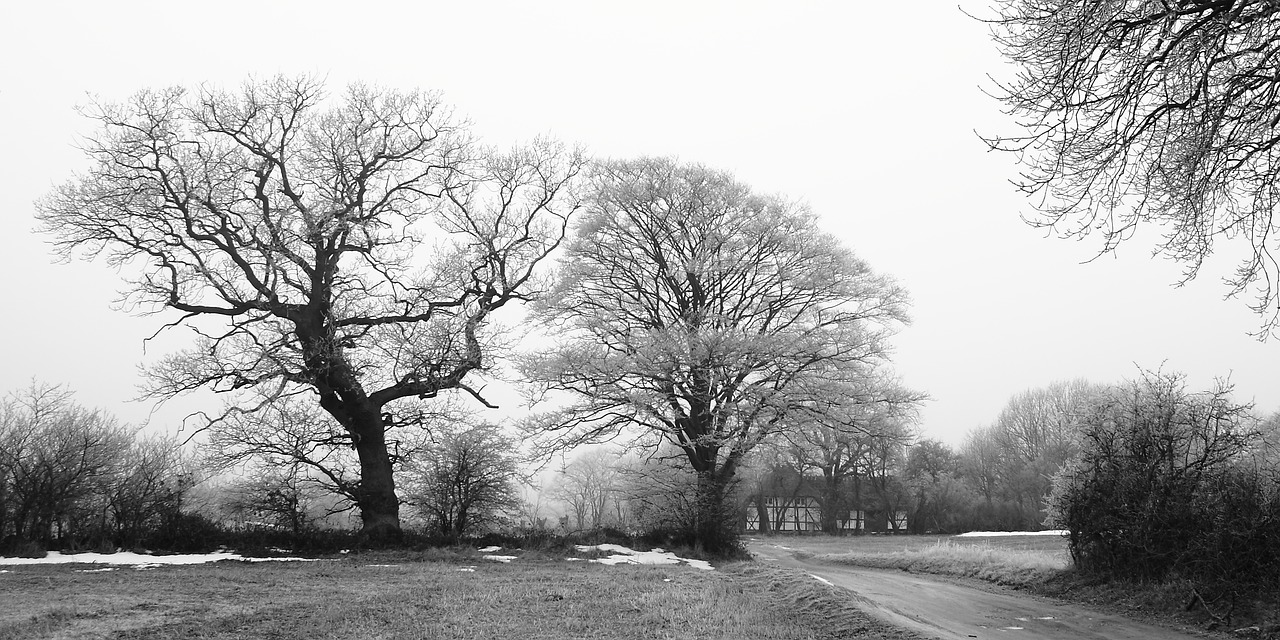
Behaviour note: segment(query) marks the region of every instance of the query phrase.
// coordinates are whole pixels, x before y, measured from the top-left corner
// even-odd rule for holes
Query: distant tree
[[[100,502],[111,474],[128,455],[134,431],[121,425],[111,416],[100,411],[88,409],[74,402],[73,393],[63,387],[33,382],[28,388],[5,397],[0,404],[0,474],[5,500],[2,523],[15,539],[38,543],[48,548],[56,538],[72,537],[77,533],[71,525],[84,521],[86,506]]]
[[[785,460],[799,476],[814,475],[821,477],[820,505],[823,531],[830,533],[839,532],[839,521],[850,508],[847,498],[860,507],[871,492],[870,480],[877,477],[877,469],[885,468],[877,456],[908,444],[914,437],[910,424],[926,395],[905,388],[897,380],[881,375],[867,375],[851,382],[840,396],[842,401],[836,410],[801,424],[786,435]]]
[[[715,505],[702,504],[697,489],[699,475],[682,462],[683,453],[672,453],[668,447],[643,460],[631,460],[619,469],[619,495],[623,498],[636,530],[655,543],[665,545],[693,546],[703,543],[699,534],[701,523],[708,517],[733,519],[736,525],[737,505],[730,499]],[[735,486],[731,485],[724,492],[732,497]]]
[[[677,448],[697,478],[695,501],[707,510],[694,524],[700,544],[713,552],[735,544],[737,511],[725,507],[728,489],[745,455],[761,443],[834,405],[838,384],[888,359],[888,338],[905,319],[906,293],[889,279],[878,275],[818,226],[815,216],[803,207],[776,197],[758,196],[726,174],[667,158],[601,163],[591,180],[588,209],[565,253],[555,293],[538,309],[538,318],[559,328],[557,347],[525,363],[528,377],[562,407],[542,417],[537,426],[554,448],[607,440],[624,432],[640,434],[638,442],[651,448],[666,442]]]
[[[1082,418],[1106,387],[1078,379],[1053,382],[1045,387],[1027,390],[1014,396],[990,425],[972,431],[959,450],[959,473],[978,499],[972,524],[983,529],[1006,530],[1026,530],[1042,528],[1046,513],[1044,503],[1054,476],[1079,449]]]
[[[990,434],[999,450],[998,476],[1003,497],[1009,501],[1017,513],[1018,528],[1039,528],[1045,517],[1044,501],[1049,492],[1052,478],[1080,448],[1081,419],[1105,388],[1080,379],[1070,381],[1059,381],[1042,388],[1027,390],[1013,397],[995,420]]]
[[[197,480],[194,465],[184,453],[181,444],[176,438],[154,435],[135,439],[109,482],[106,497],[107,510],[114,527],[114,538],[121,546],[130,547],[142,543],[147,536],[162,528],[182,512],[184,497]]]
[[[913,532],[955,532],[966,527],[971,520],[971,515],[965,512],[970,505],[971,494],[960,479],[960,457],[945,443],[931,439],[924,439],[913,444],[909,447],[903,472],[904,480],[914,499],[909,520],[909,529]]]
[[[436,533],[450,539],[480,532],[504,521],[520,509],[519,468],[514,445],[496,425],[483,424],[456,431],[446,431],[436,435],[433,444],[411,462],[406,471],[408,477],[407,500],[427,519]]]
[[[618,456],[602,449],[593,449],[580,454],[562,468],[556,476],[550,490],[550,495],[567,505],[578,530],[600,527],[606,524],[610,515],[610,506],[617,503],[616,494],[619,490],[619,474],[614,465]]]
[[[904,531],[909,522],[903,523],[897,516],[908,513],[911,496],[909,489],[904,479],[910,435],[897,438],[878,438],[870,441],[870,446],[867,455],[866,480],[871,492],[889,519],[888,524],[890,531]]]
[[[574,202],[570,186],[582,163],[580,156],[546,140],[505,154],[479,147],[435,94],[387,90],[356,84],[334,99],[312,78],[278,78],[245,84],[237,93],[208,88],[142,91],[123,104],[92,104],[86,113],[100,127],[85,140],[90,167],[37,204],[38,218],[64,258],[103,256],[127,278],[122,304],[143,313],[174,312],[164,327],[185,326],[202,336],[192,349],[167,357],[148,370],[148,396],[163,400],[201,388],[225,393],[251,389],[268,396],[305,394],[335,420],[359,459],[359,481],[351,484],[367,537],[394,537],[400,532],[399,509],[386,431],[417,419],[418,402],[454,389],[480,398],[471,381],[486,365],[493,342],[485,327],[495,310],[533,294],[533,269],[560,244]]]
[[[1232,295],[1253,291],[1252,308],[1264,317],[1260,334],[1272,333],[1280,324],[1280,265],[1272,254],[1277,249],[1276,192],[1280,185],[1276,112],[1280,110],[1280,78],[1274,70],[1280,52],[1280,6],[1270,0],[1187,0],[1169,3],[1140,0],[999,0],[990,24],[997,47],[1017,69],[1016,77],[999,86],[997,94],[1024,129],[1021,135],[991,137],[990,146],[1015,152],[1027,169],[1019,183],[1024,191],[1039,198],[1041,216],[1033,221],[1070,237],[1101,234],[1103,251],[1111,251],[1146,223],[1159,225],[1165,234],[1159,250],[1185,264],[1184,283],[1196,276],[1218,240],[1237,239],[1252,249],[1227,281]]]
[[[319,502],[326,493],[309,478],[307,468],[297,463],[281,462],[276,464],[259,464],[243,471],[227,486],[223,488],[223,509],[239,526],[251,529],[263,529],[287,532],[296,540],[300,540],[304,533],[312,529],[317,521],[327,514]]]

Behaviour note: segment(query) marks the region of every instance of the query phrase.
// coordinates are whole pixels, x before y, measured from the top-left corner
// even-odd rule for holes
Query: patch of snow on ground
[[[969,532],[956,535],[955,537],[994,537],[1017,536],[1053,536],[1064,537],[1068,535],[1067,530],[1047,530],[1045,531],[1002,532]]]
[[[701,560],[681,558],[660,548],[656,548],[651,551],[641,552],[616,544],[601,544],[599,545],[576,545],[577,550],[584,551],[596,550],[614,553],[609,557],[591,560],[591,562],[609,565],[626,564],[644,564],[661,565],[685,563],[692,567],[704,570],[714,569],[708,562]]]
[[[186,565],[210,563],[225,560],[237,560],[247,562],[285,561],[314,561],[316,559],[292,557],[264,558],[246,557],[231,552],[219,552],[204,554],[182,554],[155,556],[122,551],[110,554],[89,553],[64,554],[52,550],[43,558],[18,558],[0,557],[0,565],[23,565],[85,563],[89,564],[130,565],[139,568],[152,568],[164,565]]]
[[[482,553],[486,553],[490,554],[498,551],[502,549],[502,546],[490,546],[478,549],[478,552]]]
[[[476,566],[465,566],[458,569],[459,572],[475,572],[476,570]]]
[[[481,557],[486,560],[494,561],[499,562],[508,563],[517,558],[516,556],[498,555],[485,555]]]

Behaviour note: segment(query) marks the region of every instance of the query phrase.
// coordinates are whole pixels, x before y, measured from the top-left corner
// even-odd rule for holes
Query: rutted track
[[[758,559],[805,571],[834,585],[849,590],[852,596],[867,613],[897,626],[915,631],[926,637],[961,640],[994,638],[1060,640],[1173,640],[1203,636],[1145,623],[1067,603],[1000,588],[979,588],[923,575],[894,570],[873,569],[822,563],[813,558],[800,560],[788,548],[757,540],[749,546]]]

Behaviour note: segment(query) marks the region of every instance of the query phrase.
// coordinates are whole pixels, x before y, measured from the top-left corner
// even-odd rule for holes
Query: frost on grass
[[[576,545],[577,550],[583,552],[594,550],[614,553],[608,557],[590,560],[591,562],[609,565],[626,564],[640,564],[663,565],[685,563],[689,566],[704,570],[714,569],[708,562],[701,560],[681,558],[672,553],[659,548],[644,552],[636,551],[624,546],[613,544],[601,544],[599,545]]]
[[[182,554],[155,556],[123,551],[109,554],[97,553],[87,553],[65,554],[52,550],[44,558],[18,558],[0,557],[0,565],[34,565],[79,563],[90,564],[124,565],[142,569],[153,568],[164,565],[183,565],[202,564],[227,560],[236,560],[246,562],[285,561],[316,561],[309,558],[287,557],[266,558],[246,557],[231,552],[218,552],[203,554]]]
[[[1046,530],[1044,531],[1025,531],[1003,532],[986,532],[978,531],[959,534],[954,537],[996,537],[1019,536],[1049,536],[1066,537],[1069,533],[1065,530]]]

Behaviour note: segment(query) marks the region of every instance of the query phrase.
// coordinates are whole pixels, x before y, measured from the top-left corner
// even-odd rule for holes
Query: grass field
[[[340,560],[303,563],[238,563],[84,572],[88,565],[18,566],[0,575],[0,639],[67,638],[214,638],[589,638],[605,640],[636,638],[903,638],[907,635],[869,620],[849,604],[847,596],[802,574],[740,562],[706,572],[684,566],[610,566],[550,559],[518,561],[506,564],[468,560],[405,561],[395,556],[363,555]]]
[[[786,545],[793,543],[796,548],[803,548],[814,553],[885,553],[917,550],[943,543],[980,548],[989,548],[1007,550],[1045,552],[1051,554],[1060,554],[1065,560],[1068,556],[1066,539],[1058,536],[1020,536],[960,537],[949,535],[868,535],[856,536],[788,535],[780,534],[758,538]]]
[[[930,536],[775,536],[759,539],[802,553],[820,557],[824,561],[871,567],[894,568],[918,572],[974,578],[996,583],[1015,586],[1040,585],[1063,574],[1070,564],[1065,538],[1055,536],[1002,536],[980,537]]]

